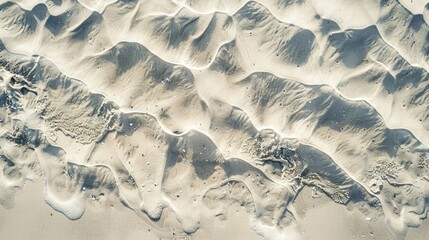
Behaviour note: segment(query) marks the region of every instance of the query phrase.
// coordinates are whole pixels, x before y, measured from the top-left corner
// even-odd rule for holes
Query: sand
[[[43,196],[43,185],[37,181],[37,183],[27,182],[25,188],[16,196],[14,209],[1,209],[0,230],[2,234],[2,239],[44,239],[48,240],[59,239],[69,240],[74,239],[107,239],[111,240],[116,239],[159,239],[153,234],[151,234],[150,229],[145,227],[144,222],[131,210],[123,207],[89,208],[79,221],[71,221],[62,214],[54,210],[45,203]]]
[[[293,240],[316,239],[426,239],[429,186],[429,80],[429,2],[421,0],[354,1],[350,0],[165,0],[32,0],[0,1],[0,233],[3,239],[289,239]]]

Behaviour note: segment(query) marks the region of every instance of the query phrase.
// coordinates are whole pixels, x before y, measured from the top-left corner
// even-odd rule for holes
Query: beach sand
[[[325,240],[366,239],[427,240],[429,185],[429,2],[422,0],[355,1],[351,0],[102,0],[0,0],[0,239],[250,239]]]

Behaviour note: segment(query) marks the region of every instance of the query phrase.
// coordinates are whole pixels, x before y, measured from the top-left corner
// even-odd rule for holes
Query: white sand
[[[101,209],[90,208],[80,220],[76,221],[71,221],[62,214],[52,209],[44,202],[43,195],[43,186],[39,183],[34,183],[28,182],[24,190],[17,195],[16,200],[16,206],[12,209],[0,209],[0,231],[4,240],[25,239],[44,239],[48,240],[61,239],[67,240],[78,239],[92,239],[96,240],[103,239],[109,240],[120,239],[125,239],[129,240],[134,239],[158,239],[155,235],[150,232],[150,228],[146,227],[144,223],[132,210],[121,207],[109,207]]]
[[[12,1],[0,0],[0,234],[2,239],[303,239],[426,239],[429,186],[429,37],[429,2],[422,0],[355,1],[351,0],[165,0],[84,0]]]

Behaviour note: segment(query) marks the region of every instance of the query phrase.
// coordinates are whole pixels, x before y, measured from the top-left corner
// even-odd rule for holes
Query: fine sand
[[[364,239],[427,240],[429,185],[429,2],[422,0],[355,1],[351,0],[137,0],[0,0],[0,239],[256,239],[325,240]]]

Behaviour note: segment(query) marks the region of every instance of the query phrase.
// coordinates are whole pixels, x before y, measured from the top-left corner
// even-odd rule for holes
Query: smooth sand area
[[[54,210],[46,204],[43,198],[43,189],[41,183],[35,183],[27,182],[23,191],[18,192],[14,208],[10,209],[0,208],[0,231],[2,240],[24,240],[33,239],[56,240],[60,239],[69,240],[83,239],[106,240],[139,240],[137,239],[151,240],[159,239],[151,233],[140,218],[131,210],[123,207],[107,208],[97,211],[90,208],[84,214],[81,219],[75,221],[71,221],[62,214]]]

